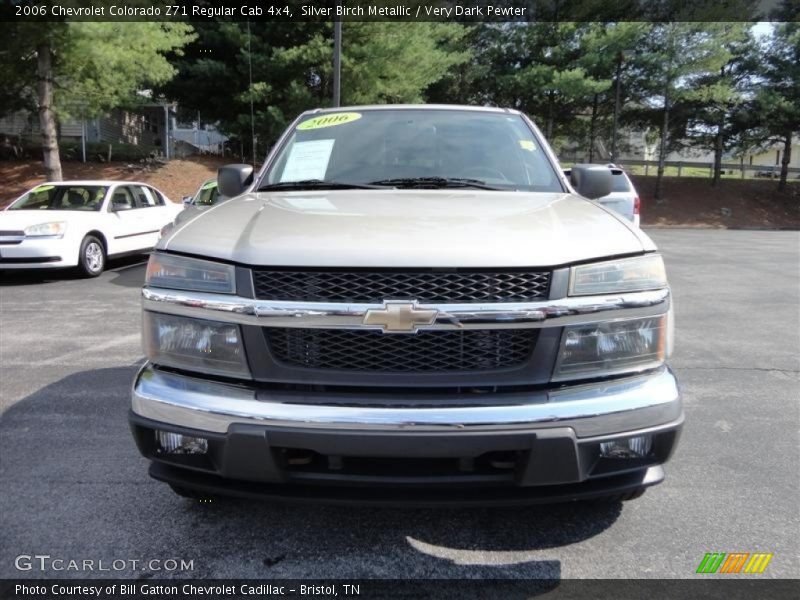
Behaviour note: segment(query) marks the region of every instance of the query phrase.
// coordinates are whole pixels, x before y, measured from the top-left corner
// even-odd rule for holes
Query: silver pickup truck
[[[605,166],[575,165],[567,179],[535,124],[518,111],[498,108],[386,105],[317,110],[300,115],[276,143],[258,174],[246,165],[223,166],[218,175],[219,192],[231,198],[170,229],[151,256],[142,293],[145,364],[134,381],[130,424],[141,454],[151,460],[150,475],[187,497],[215,494],[360,503],[528,503],[596,498],[632,499],[664,478],[663,466],[676,445],[684,417],[677,381],[666,365],[674,339],[671,300],[662,259],[649,237],[622,217],[591,200],[609,194],[612,176]]]

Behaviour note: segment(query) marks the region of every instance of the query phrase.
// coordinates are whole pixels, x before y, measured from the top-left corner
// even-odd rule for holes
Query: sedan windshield
[[[219,201],[220,197],[218,190],[217,182],[215,179],[206,181],[195,196],[193,204],[197,206],[210,206],[215,204]]]
[[[358,112],[330,112],[306,118],[291,132],[258,189],[318,189],[326,187],[463,188],[536,191],[563,191],[555,171],[534,134],[520,115],[499,112],[429,109],[365,109]]]
[[[98,211],[101,207],[108,188],[104,186],[62,185],[41,185],[28,192],[9,206],[9,210],[65,210]]]

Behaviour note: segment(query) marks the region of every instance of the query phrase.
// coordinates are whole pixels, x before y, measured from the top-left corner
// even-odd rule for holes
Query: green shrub
[[[120,143],[111,143],[111,161],[133,162],[137,163],[146,158],[161,154],[161,149],[151,146],[135,145]],[[14,144],[18,149],[10,158],[41,159],[42,155],[41,139],[33,136],[24,136],[18,143],[14,139]],[[62,161],[78,161],[82,160],[81,140],[67,139],[59,141],[59,150]],[[86,144],[86,162],[103,162],[108,160],[109,142],[91,142]],[[20,152],[19,156],[15,155],[18,150]]]

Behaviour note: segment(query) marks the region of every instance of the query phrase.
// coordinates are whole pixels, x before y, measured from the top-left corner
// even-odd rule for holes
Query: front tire
[[[106,254],[102,242],[94,236],[88,235],[83,240],[80,247],[79,256],[79,268],[83,275],[87,277],[97,277],[103,272],[106,260]]]

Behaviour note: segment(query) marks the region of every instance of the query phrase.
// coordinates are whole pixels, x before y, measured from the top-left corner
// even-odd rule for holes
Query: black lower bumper
[[[464,431],[369,431],[232,424],[226,433],[215,433],[167,425],[130,413],[130,423],[141,454],[153,461],[149,474],[155,478],[183,488],[211,494],[338,503],[426,505],[481,504],[506,505],[567,501],[627,493],[662,482],[664,473],[660,465],[668,459],[674,448],[683,422],[679,421],[641,431],[627,432],[623,436],[652,435],[652,450],[643,458],[604,458],[600,445],[610,438],[577,438],[571,428]],[[207,451],[202,454],[171,454],[160,447],[155,433],[160,430],[207,440]]]
[[[588,500],[626,494],[661,483],[664,479],[664,469],[659,465],[620,475],[605,477],[574,484],[530,487],[460,487],[456,489],[437,486],[431,487],[360,487],[333,485],[270,484],[227,479],[217,476],[176,467],[160,462],[152,462],[149,471],[150,477],[166,483],[205,494],[229,496],[247,499],[331,504],[373,506],[420,507],[516,506]]]

